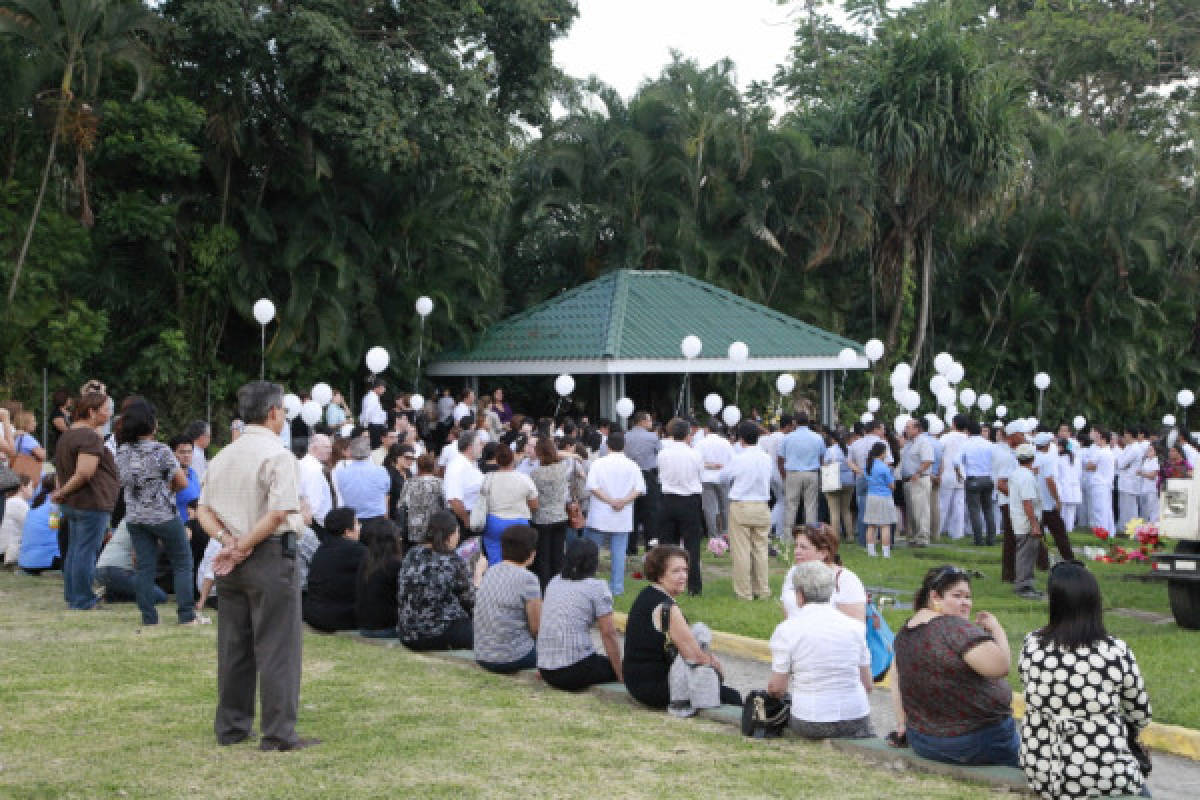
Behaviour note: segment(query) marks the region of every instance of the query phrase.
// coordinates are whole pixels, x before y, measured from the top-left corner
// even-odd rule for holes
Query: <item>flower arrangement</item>
[[[1158,527],[1140,518],[1133,518],[1126,526],[1124,533],[1127,538],[1137,542],[1137,547],[1128,547],[1117,544],[1106,529],[1098,527],[1092,529],[1093,534],[1097,539],[1107,542],[1108,546],[1106,550],[1086,548],[1091,558],[1104,563],[1125,563],[1131,561],[1147,562],[1151,553],[1162,548],[1161,533]]]
[[[713,536],[708,539],[708,549],[711,554],[718,557],[722,556],[728,551],[729,547],[728,540],[722,536]]]

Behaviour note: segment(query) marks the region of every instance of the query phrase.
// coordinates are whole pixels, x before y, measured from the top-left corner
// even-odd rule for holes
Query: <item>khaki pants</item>
[[[824,492],[829,510],[830,522],[835,534],[843,541],[848,541],[854,537],[855,527],[852,503],[854,488],[852,484],[834,492]]]
[[[796,524],[796,514],[802,500],[804,507],[804,523],[818,523],[818,513],[819,471],[790,471],[786,472],[785,488],[787,508],[784,522],[788,532],[788,540]]]
[[[733,567],[732,572],[733,589],[738,598],[748,600],[771,595],[768,580],[768,536],[771,524],[770,514],[767,504],[762,502],[731,502],[729,534]]]
[[[910,544],[928,544],[930,540],[930,515],[931,479],[928,475],[913,480],[905,481],[904,486],[906,509],[906,534]]]

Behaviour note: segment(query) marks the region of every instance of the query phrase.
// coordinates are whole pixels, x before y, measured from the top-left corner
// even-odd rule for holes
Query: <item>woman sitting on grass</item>
[[[1031,788],[1045,798],[1077,798],[1143,793],[1146,780],[1130,747],[1130,739],[1149,724],[1152,715],[1149,699],[1136,659],[1125,642],[1108,635],[1104,627],[1101,594],[1096,578],[1078,561],[1062,561],[1050,570],[1048,583],[1049,623],[1026,637],[1019,658],[1019,672],[1025,687],[1026,713],[1022,726],[1020,761]]]
[[[402,562],[398,579],[398,634],[403,644],[414,650],[472,649],[473,645],[472,624],[471,618],[475,603],[475,590],[480,574],[473,583],[466,564],[455,550],[460,538],[458,521],[453,512],[442,510],[433,514],[428,525],[428,541],[408,550]],[[479,565],[486,566],[486,560],[479,558]]]
[[[898,728],[888,736],[889,744],[902,747],[906,740],[918,755],[932,760],[958,764],[1018,766],[1019,741],[1011,712],[1012,691],[1006,680],[1011,660],[1008,638],[994,615],[981,610],[973,623],[969,620],[972,603],[969,576],[962,569],[948,565],[929,570],[914,600],[915,613],[896,635],[893,700]]]
[[[325,524],[327,535],[314,554],[309,568],[308,585],[302,607],[304,621],[317,630],[331,632],[358,628],[355,606],[356,598],[356,582],[360,565],[366,554],[366,548],[360,541],[362,527],[351,507],[338,507],[327,512]]]
[[[536,637],[538,633],[542,607],[541,589],[536,574],[527,569],[534,559],[538,533],[529,525],[515,525],[507,528],[500,534],[501,561],[488,569],[484,574],[477,594],[474,621],[474,648],[476,661],[485,669],[503,674],[536,667]]]
[[[624,657],[622,673],[626,687],[633,698],[652,708],[665,709],[670,701],[668,678],[671,662],[666,647],[668,637],[681,656],[691,665],[711,665],[723,678],[723,670],[715,654],[705,652],[697,642],[681,610],[674,601],[687,589],[689,558],[686,550],[676,545],[660,545],[647,552],[642,569],[650,583],[640,592],[628,614]],[[722,704],[742,705],[742,698],[737,691],[723,685],[719,689]]]
[[[396,526],[390,519],[374,518],[362,524],[364,536],[368,543],[365,556],[360,563],[356,580],[355,612],[360,635],[370,638],[396,638],[398,603],[397,593],[401,546]]]
[[[795,587],[793,601],[797,611],[777,626],[770,640],[772,669],[767,692],[780,699],[791,690],[791,710],[789,726],[799,735],[808,738],[865,738],[873,736],[867,693],[871,691],[873,683],[863,624],[831,606],[830,599],[834,591],[835,571],[817,560],[809,560],[794,567],[789,575]]]
[[[797,566],[809,562],[823,563],[833,569],[835,576],[833,593],[829,601],[832,606],[844,614],[865,624],[866,592],[862,581],[851,571],[841,566],[837,557],[839,539],[828,524],[806,525],[796,531],[794,539],[794,561]],[[798,611],[793,577],[797,567],[793,566],[786,575],[781,594],[781,601],[788,619]]]
[[[613,619],[613,598],[606,582],[595,577],[599,559],[599,547],[590,540],[572,537],[567,547],[562,572],[550,580],[546,590],[538,636],[537,663],[541,676],[549,686],[570,691],[579,690],[596,684],[622,680],[621,652]],[[599,629],[607,656],[595,653],[590,633],[593,623]]]

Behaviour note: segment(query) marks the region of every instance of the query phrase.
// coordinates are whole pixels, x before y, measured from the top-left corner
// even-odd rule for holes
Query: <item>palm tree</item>
[[[62,134],[74,132],[78,151],[77,178],[83,191],[83,210],[85,218],[90,212],[87,206],[85,176],[82,153],[95,135],[95,119],[88,104],[76,102],[76,88],[81,85],[83,97],[94,101],[104,67],[111,62],[124,62],[135,70],[138,82],[135,97],[140,97],[146,87],[151,65],[150,53],[140,35],[153,33],[158,18],[137,0],[12,0],[8,7],[0,8],[0,33],[19,37],[32,46],[38,57],[52,61],[60,71],[57,89],[39,94],[39,99],[53,114],[50,143],[32,213],[15,267],[7,298],[11,308],[44,200],[49,176],[54,164],[58,144]]]

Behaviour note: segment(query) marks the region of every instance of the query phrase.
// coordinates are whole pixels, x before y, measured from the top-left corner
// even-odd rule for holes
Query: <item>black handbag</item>
[[[1131,753],[1137,762],[1140,770],[1144,776],[1148,776],[1152,770],[1152,761],[1149,751],[1139,739],[1139,732],[1137,728],[1126,722],[1127,742]]]
[[[753,690],[747,696],[744,703],[741,721],[741,732],[746,736],[758,739],[781,737],[790,717],[790,698],[776,699],[763,690]]]

